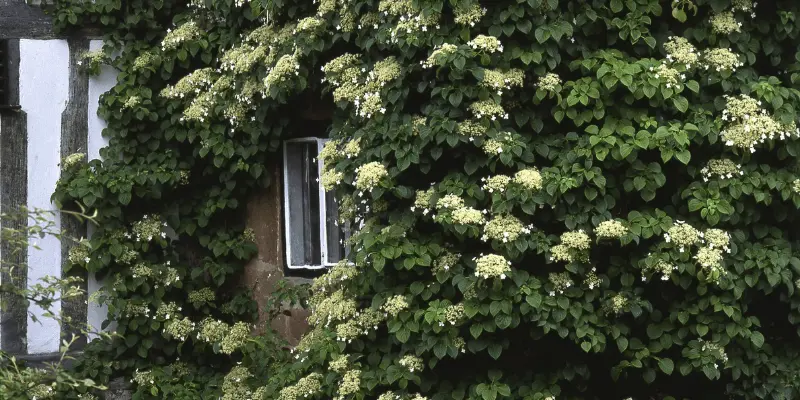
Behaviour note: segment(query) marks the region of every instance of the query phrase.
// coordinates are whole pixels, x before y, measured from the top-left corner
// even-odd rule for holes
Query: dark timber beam
[[[7,111],[0,112],[0,209],[4,215],[18,213],[21,207],[27,205],[27,116],[23,111]],[[27,313],[28,305],[25,299],[6,293],[0,293],[0,301],[3,307],[0,317],[0,349],[8,353],[22,354],[27,352]],[[0,244],[0,255],[4,271],[1,278],[4,285],[9,284],[21,288],[27,288],[27,248],[20,249],[3,240]],[[8,95],[10,104],[19,104],[19,77],[20,55],[19,40],[9,40],[7,48],[8,52]],[[22,230],[27,229],[27,219],[3,221],[3,228]],[[11,273],[7,270],[13,266]]]
[[[0,0],[0,39],[15,38],[23,38],[40,39],[51,38],[55,36],[52,31],[52,25],[51,18],[44,13],[41,8],[30,6],[26,4],[24,0]]]
[[[80,66],[81,56],[89,50],[89,39],[74,38],[68,40],[69,50],[69,97],[61,118],[62,123],[61,136],[61,160],[74,153],[87,153],[88,141],[88,103],[89,81],[87,73]],[[82,348],[86,342],[86,338],[81,332],[86,328],[87,318],[87,302],[88,298],[85,294],[80,297],[62,301],[61,308],[64,319],[61,330],[62,338],[69,341],[75,333],[79,338],[73,350]],[[61,241],[62,253],[62,277],[79,277],[83,279],[82,288],[86,293],[88,276],[85,269],[81,268],[70,269],[68,258],[69,250],[77,244],[72,239],[81,239],[87,234],[86,225],[70,215],[61,215],[61,228],[64,236]]]
[[[57,35],[53,30],[52,17],[44,12],[42,7],[54,4],[54,0],[31,0],[31,4],[26,4],[25,0],[0,0],[0,40],[5,39],[44,39],[63,38],[65,35]],[[99,30],[88,27],[72,33],[71,36],[79,36],[89,38],[100,38],[102,35]]]

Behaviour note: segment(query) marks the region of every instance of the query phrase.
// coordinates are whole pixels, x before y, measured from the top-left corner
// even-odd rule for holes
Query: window
[[[332,193],[326,193],[318,180],[324,168],[317,156],[328,139],[312,138],[286,140],[283,147],[284,171],[284,202],[286,257],[288,269],[320,269],[331,266],[347,256],[349,252],[344,243],[349,236],[349,227],[338,223],[338,204]]]

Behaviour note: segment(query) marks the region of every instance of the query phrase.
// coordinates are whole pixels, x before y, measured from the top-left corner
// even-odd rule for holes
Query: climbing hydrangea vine
[[[122,70],[117,87],[104,98],[102,113],[109,121],[110,144],[102,162],[70,158],[54,199],[66,208],[78,203],[98,210],[104,227],[70,259],[109,278],[106,299],[119,327],[116,342],[94,343],[81,367],[89,373],[132,376],[141,396],[159,398],[199,373],[217,377],[206,391],[230,399],[572,399],[721,398],[772,399],[800,397],[800,236],[800,141],[798,137],[800,4],[791,1],[709,0],[505,0],[501,1],[449,0],[191,1],[158,0],[158,8],[132,5],[125,10],[107,0],[78,5],[60,0],[54,13],[62,29],[98,22],[108,30],[107,57],[91,54],[92,64],[108,62]],[[280,140],[308,132],[305,110],[319,110],[330,140],[319,156],[326,168],[320,182],[340,198],[341,218],[359,227],[348,241],[351,257],[316,280],[308,304],[310,329],[287,360],[277,355],[272,367],[253,355],[246,294],[230,288],[254,249],[240,213],[249,196],[265,186]]]

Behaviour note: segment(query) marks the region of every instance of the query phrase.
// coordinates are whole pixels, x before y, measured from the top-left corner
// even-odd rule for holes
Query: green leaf
[[[676,19],[681,22],[685,22],[687,18],[687,17],[686,13],[682,10],[677,8],[673,8],[672,11],[672,16]]]
[[[662,335],[663,331],[661,327],[659,325],[655,324],[649,324],[647,328],[647,334],[649,338],[653,339],[657,339]]]
[[[750,339],[755,346],[759,348],[761,348],[765,341],[764,335],[759,332],[753,332],[750,337]]]
[[[453,107],[457,107],[461,104],[462,98],[462,93],[459,91],[454,91],[449,95],[448,99],[450,103]]]
[[[672,360],[668,358],[663,358],[658,361],[659,368],[666,374],[671,375],[674,369],[674,364]]]
[[[705,336],[709,329],[708,326],[701,324],[697,324],[696,327],[697,332],[700,337]]]
[[[592,346],[590,342],[582,342],[581,344],[581,348],[586,352],[588,353],[591,350]]]
[[[672,98],[673,105],[681,112],[685,112],[688,110],[689,104],[688,100],[684,97],[682,96],[679,96]]]
[[[499,358],[502,353],[502,345],[495,343],[488,345],[488,351],[490,356],[496,360],[499,359]]]
[[[476,339],[480,337],[481,333],[483,332],[483,328],[482,324],[478,323],[470,325],[470,332],[472,336],[472,337]]]
[[[529,33],[532,28],[532,23],[531,21],[526,19],[526,20],[517,23],[517,29],[526,34]]]
[[[535,30],[535,36],[536,40],[540,43],[544,43],[550,37],[550,33],[546,28],[540,27]]]
[[[683,150],[675,154],[675,156],[678,160],[684,164],[688,165],[688,164],[691,159],[691,154],[689,150]]]
[[[629,341],[628,343],[628,339],[622,336],[619,336],[616,341],[618,348],[620,352],[624,352],[628,347]]]

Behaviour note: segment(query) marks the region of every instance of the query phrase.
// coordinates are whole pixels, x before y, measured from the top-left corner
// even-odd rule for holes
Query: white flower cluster
[[[299,76],[300,65],[296,55],[287,55],[282,56],[277,62],[274,67],[268,68],[268,73],[264,81],[264,85],[267,91],[280,84],[287,82],[295,76]]]
[[[726,96],[727,103],[721,119],[729,125],[720,133],[726,145],[742,149],[748,149],[752,153],[756,151],[755,146],[764,142],[777,139],[785,140],[793,136],[800,137],[800,131],[795,124],[783,125],[776,120],[761,107],[761,102],[746,95],[741,95],[737,97]]]
[[[342,354],[333,359],[329,363],[329,370],[340,373],[344,372],[349,369],[350,363],[347,355]]]
[[[614,239],[619,238],[623,236],[628,233],[628,228],[621,222],[617,220],[608,220],[600,223],[595,229],[595,233],[598,238],[609,238]]]
[[[718,48],[714,49],[708,49],[703,52],[703,65],[706,70],[714,70],[718,72],[728,71],[733,72],[738,68],[744,65],[744,63],[740,61],[740,56],[732,52],[730,48]]]
[[[592,267],[591,271],[588,273],[586,278],[583,283],[591,290],[596,289],[594,288],[599,288],[603,280],[596,275],[596,268]]]
[[[522,186],[523,188],[534,191],[537,191],[541,189],[543,184],[543,180],[541,175],[538,169],[534,168],[529,168],[527,169],[521,170],[516,173],[513,178],[513,182]]]
[[[416,192],[416,196],[415,198],[414,205],[409,208],[413,213],[417,208],[422,209],[423,215],[427,215],[430,211],[431,202],[434,192],[432,188],[424,191],[420,190]]]
[[[501,105],[492,100],[483,100],[471,104],[468,109],[478,118],[489,117],[493,122],[498,118],[508,119],[508,115],[502,107]]]
[[[214,98],[212,94],[207,92],[204,92],[194,99],[188,108],[184,109],[183,115],[180,120],[182,121],[193,121],[204,122],[208,116],[214,105]]]
[[[425,60],[419,62],[423,68],[431,68],[434,66],[443,66],[449,58],[451,56],[457,52],[458,48],[459,47],[453,44],[445,43],[440,46],[436,46],[430,56]]]
[[[160,217],[156,215],[145,215],[142,219],[133,224],[132,231],[137,242],[144,241],[151,241],[155,238],[159,237],[163,239],[166,238],[166,233],[162,231],[162,227],[167,227],[167,223],[161,221]]]
[[[694,46],[688,42],[688,40],[682,37],[670,36],[664,46],[664,48],[667,54],[666,59],[671,63],[679,63],[687,69],[691,69],[693,65],[697,65],[699,58],[698,52]]]
[[[419,371],[421,372],[424,368],[424,364],[423,360],[419,357],[411,355],[406,355],[399,360],[397,363],[406,368],[411,372]]]
[[[626,308],[629,304],[629,299],[622,294],[617,294],[612,297],[606,307],[608,313],[621,314]]]
[[[134,373],[132,378],[130,382],[135,383],[140,386],[149,387],[154,384],[154,379],[153,375],[151,371],[141,371],[137,368]]]
[[[380,0],[378,7],[378,11],[385,17],[391,16],[400,20],[394,24],[390,34],[392,43],[397,43],[401,35],[409,35],[409,38],[414,38],[417,33],[422,32],[426,32],[432,27],[439,28],[438,22],[440,15],[433,13],[428,15],[424,15],[421,10],[417,9],[411,0]],[[373,21],[373,25],[377,30],[377,26]]]
[[[474,258],[476,265],[475,277],[483,277],[484,279],[495,278],[505,279],[507,275],[511,272],[511,262],[501,255],[489,254]]]
[[[64,158],[61,164],[63,170],[69,170],[76,166],[80,165],[86,157],[86,154],[82,153],[74,153]]]
[[[474,141],[475,137],[481,136],[485,134],[488,129],[478,121],[467,120],[456,123],[456,132],[461,135],[469,137],[469,141]]]
[[[489,221],[485,226],[482,238],[483,241],[492,240],[498,240],[504,243],[512,242],[518,238],[523,234],[529,234],[531,230],[531,226],[524,226],[520,220],[510,215],[504,215],[502,216],[498,216]]]
[[[386,314],[395,317],[405,310],[409,308],[410,305],[407,300],[405,296],[401,295],[396,295],[386,300],[382,308]]]
[[[496,91],[498,95],[502,95],[502,89],[510,89],[514,87],[522,87],[524,79],[524,71],[517,69],[513,69],[505,71],[485,69],[483,78],[481,82],[481,86],[489,88]]]
[[[320,28],[324,26],[324,21],[318,18],[314,17],[307,17],[298,21],[293,31],[293,34],[304,33],[309,33],[314,38],[320,29]]]
[[[648,71],[652,72],[655,78],[663,82],[667,88],[677,87],[686,79],[686,75],[682,73],[676,69],[669,67],[666,62],[661,64],[656,68],[650,67]]]
[[[445,309],[444,319],[452,325],[455,325],[462,320],[465,316],[465,309],[463,304],[457,304],[449,306]]]
[[[678,270],[678,267],[675,265],[663,260],[658,260],[653,263],[648,265],[643,269],[642,274],[642,281],[647,281],[646,274],[661,274],[661,281],[668,281],[672,273],[672,272]]]
[[[354,183],[357,189],[364,191],[369,191],[376,187],[380,182],[388,176],[388,172],[385,166],[379,162],[370,162],[355,169],[356,175]]]
[[[730,179],[736,176],[744,175],[741,164],[737,164],[730,160],[726,159],[712,159],[701,169],[701,173],[705,182],[708,182],[709,179],[715,176],[721,179]]]
[[[159,93],[163,97],[173,99],[183,99],[184,97],[197,95],[206,90],[211,85],[214,78],[212,68],[201,68],[190,73],[177,82],[174,86],[167,86]]]
[[[168,29],[167,33],[162,42],[162,51],[169,51],[176,50],[181,44],[198,38],[202,35],[202,31],[193,20],[183,24],[175,30]]]
[[[360,379],[361,371],[357,370],[350,370],[345,373],[339,385],[338,392],[340,396],[333,400],[344,400],[346,396],[351,395],[357,393],[360,389],[361,381]]]
[[[460,254],[455,254],[448,252],[444,252],[434,263],[434,272],[438,272],[449,271],[450,268],[458,264],[460,260]]]
[[[322,173],[319,179],[321,184],[326,192],[332,191],[335,187],[341,183],[344,176],[344,173],[331,169],[330,169]]]
[[[543,76],[539,77],[536,86],[542,90],[551,91],[557,91],[560,86],[562,82],[561,78],[557,74],[553,73],[548,73]]]
[[[504,192],[510,182],[511,182],[512,178],[508,176],[504,175],[496,175],[488,178],[484,177],[480,179],[483,183],[482,189],[490,193],[499,192],[501,193]]]
[[[463,7],[458,7],[454,9],[455,22],[460,25],[468,25],[473,28],[478,21],[486,14],[488,10],[484,7],[482,7],[478,4],[473,4]]]
[[[721,276],[728,274],[723,265],[723,252],[730,253],[730,234],[722,230],[714,228],[701,232],[682,221],[678,221],[668,231],[664,236],[667,243],[674,243],[678,248],[679,252],[683,253],[693,245],[700,245],[693,257],[703,269],[705,273],[705,279],[709,281],[718,282]]]
[[[718,368],[718,363],[723,365],[728,362],[728,357],[722,345],[716,343],[705,341],[702,339],[697,339],[702,345],[701,350],[705,355],[715,359],[714,366],[716,368]]]
[[[297,400],[306,399],[314,395],[322,389],[322,375],[318,373],[312,373],[307,376],[299,380],[296,384],[283,388],[278,396],[278,400]]]
[[[732,0],[732,10],[737,11],[750,12],[750,15],[753,19],[756,16],[754,8],[757,7],[757,3],[752,0]]]
[[[357,305],[354,299],[346,297],[343,291],[339,290],[318,299],[312,299],[310,306],[313,312],[308,319],[309,324],[313,326],[320,325],[327,327],[333,322],[346,320],[356,314],[357,310]]]
[[[480,51],[488,53],[503,52],[503,46],[499,40],[495,36],[478,35],[477,37],[467,43],[470,47],[474,50]]]
[[[252,70],[253,67],[264,62],[268,55],[269,51],[268,47],[264,45],[255,46],[251,44],[243,44],[225,52],[219,61],[220,63],[220,70],[237,74],[245,74]]]
[[[675,225],[669,228],[667,232],[664,234],[664,238],[667,243],[673,243],[678,246],[680,252],[682,253],[691,246],[699,242],[701,233],[696,229],[683,221],[677,220]]]
[[[700,55],[694,46],[688,42],[686,38],[670,36],[668,41],[663,45],[667,54],[666,59],[669,64],[677,64],[682,68],[688,70],[698,65],[706,70],[711,70],[719,72],[733,72],[744,64],[740,60],[740,56],[734,53],[728,48],[705,49]],[[674,75],[672,71],[667,71],[667,75]]]
[[[160,55],[153,51],[146,51],[139,54],[134,61],[132,69],[135,71],[141,70],[146,68],[151,70],[155,69],[155,64],[160,63],[161,59]]]
[[[588,261],[588,253],[591,243],[591,238],[585,233],[583,229],[567,232],[563,233],[560,238],[561,243],[550,248],[550,261],[559,262]]]
[[[68,259],[71,264],[76,265],[84,265],[90,261],[89,253],[91,249],[88,242],[83,240],[69,249],[68,255]]]
[[[187,316],[182,319],[174,318],[169,320],[164,326],[164,333],[180,341],[185,341],[195,330],[197,326],[196,323],[192,322]]]
[[[713,31],[718,34],[727,35],[736,32],[740,32],[742,26],[741,22],[737,21],[733,13],[728,11],[713,15],[709,21]]]
[[[481,211],[470,207],[465,207],[461,207],[456,209],[452,212],[451,216],[453,223],[461,225],[482,225],[485,223],[485,219]]]
[[[447,209],[454,210],[459,208],[464,207],[464,200],[456,195],[452,194],[448,194],[440,198],[439,198],[436,204],[436,208],[440,210]]]
[[[402,70],[396,58],[388,57],[374,64],[373,68],[368,73],[366,67],[359,67],[360,61],[357,55],[345,54],[331,61],[321,68],[326,77],[322,81],[328,80],[335,88],[333,93],[334,101],[354,103],[356,110],[356,114],[362,117],[370,118],[374,115],[387,113],[382,103],[380,92],[387,84],[401,76]]]
[[[552,285],[552,288],[549,293],[550,296],[554,296],[557,294],[563,294],[565,290],[573,286],[573,282],[568,272],[562,272],[560,273],[550,273],[548,277],[549,281]]]

